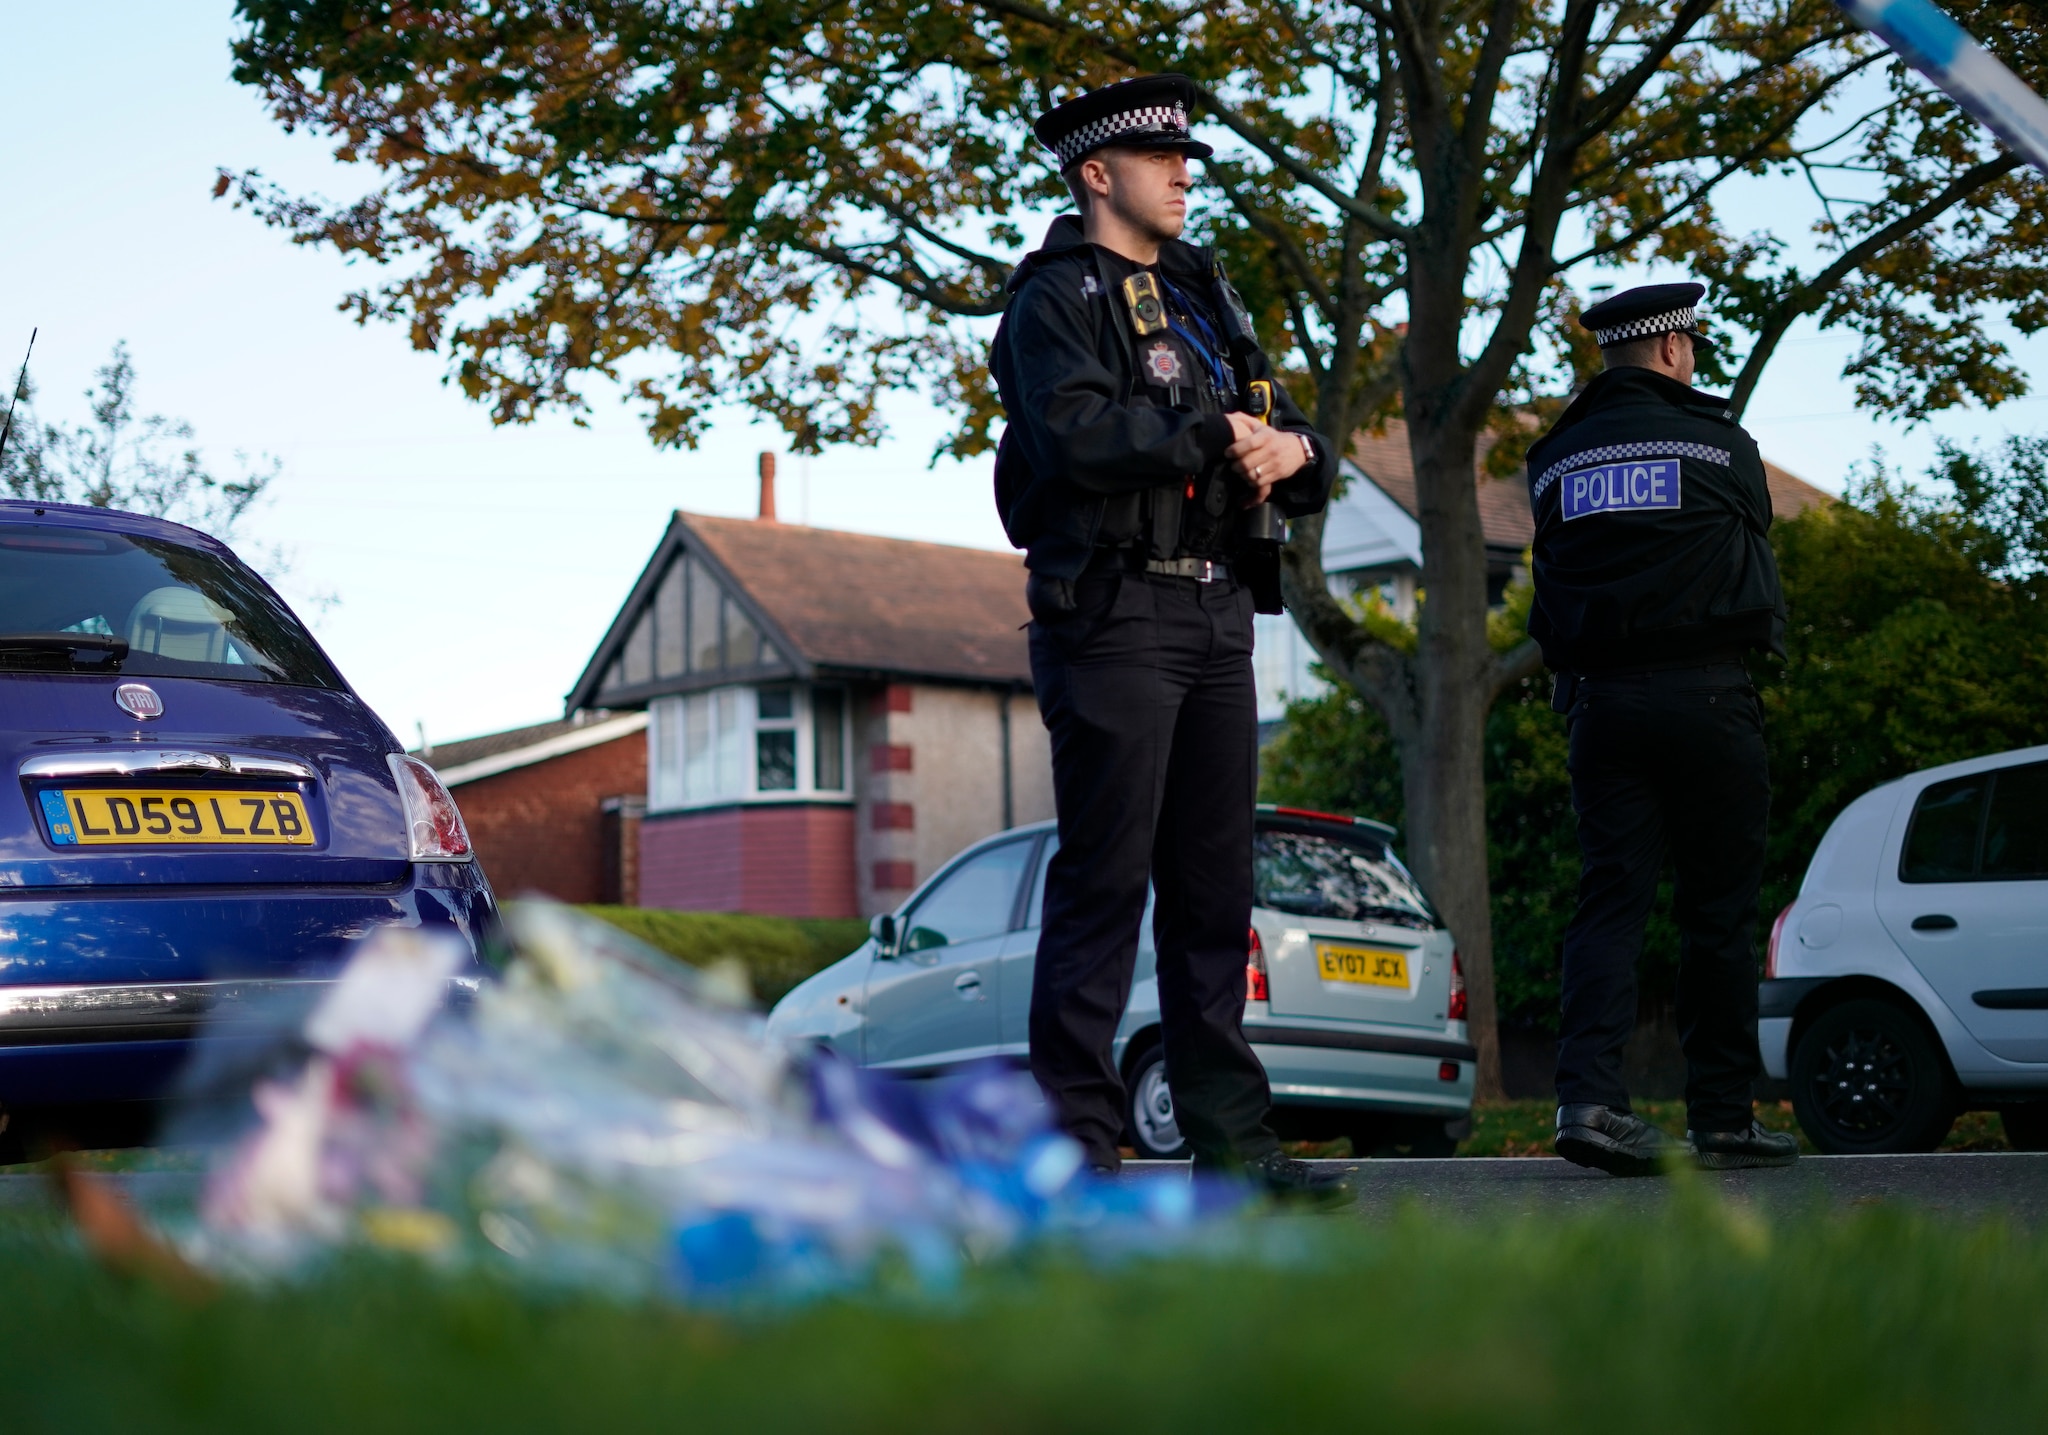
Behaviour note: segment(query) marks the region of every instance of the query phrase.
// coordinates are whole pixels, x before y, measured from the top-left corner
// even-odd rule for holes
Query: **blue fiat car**
[[[171,522],[104,510],[0,500],[0,756],[15,793],[0,797],[0,1111],[148,1100],[166,1091],[201,1025],[316,996],[354,941],[384,923],[438,927],[460,936],[473,955],[465,986],[483,976],[475,955],[496,925],[496,907],[454,803],[429,768],[408,756],[276,593],[219,541]]]

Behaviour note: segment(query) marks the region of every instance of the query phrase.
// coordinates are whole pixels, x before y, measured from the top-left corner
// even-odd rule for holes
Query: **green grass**
[[[801,981],[855,949],[869,934],[863,919],[797,919],[723,913],[695,912],[593,904],[580,909],[695,967],[728,958],[737,959],[747,971],[756,997],[768,1007]]]
[[[385,1432],[475,1430],[914,1432],[1381,1430],[1468,1431],[1999,1431],[2037,1426],[2048,1401],[2048,1240],[1997,1224],[1966,1226],[1877,1206],[1772,1223],[1692,1187],[1656,1222],[1607,1216],[1481,1224],[1427,1219],[1411,1209],[1376,1222],[1267,1217],[1239,1235],[1267,1258],[1206,1252],[1098,1271],[1064,1258],[984,1270],[949,1300],[850,1301],[743,1319],[515,1292],[500,1284],[390,1264],[341,1268],[312,1283],[230,1291],[197,1309],[92,1269],[54,1232],[9,1216],[0,1233],[0,1374],[10,1430]]]

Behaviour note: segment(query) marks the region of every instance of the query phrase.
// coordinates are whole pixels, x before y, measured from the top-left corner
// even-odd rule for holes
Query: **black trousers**
[[[1564,939],[1557,1089],[1560,1103],[1593,1102],[1628,1111],[1621,1054],[1637,1015],[1636,964],[1667,851],[1676,867],[1675,914],[1682,937],[1675,1010],[1688,1069],[1686,1096],[1692,1130],[1745,1130],[1751,1119],[1752,1084],[1761,1071],[1756,1032],[1758,967],[1753,937],[1770,799],[1760,703],[1739,661],[1581,678],[1569,709],[1569,766],[1583,864],[1577,907]]]
[[[1149,877],[1157,892],[1154,927],[1165,1056],[1178,1126],[1199,1160],[1218,1163],[1255,1158],[1278,1148],[1264,1121],[1270,1098],[1265,1073],[1241,1031],[1252,889],[1251,856],[1256,779],[1256,701],[1252,668],[1252,598],[1238,583],[1093,570],[1075,584],[1077,608],[1063,615],[1039,614],[1030,631],[1036,696],[1050,733],[1060,847],[1049,867],[1029,1020],[1031,1070],[1092,1162],[1115,1167],[1126,1095],[1111,1047],[1130,992]]]

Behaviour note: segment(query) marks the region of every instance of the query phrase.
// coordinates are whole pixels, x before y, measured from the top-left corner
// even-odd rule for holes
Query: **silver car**
[[[1274,1128],[1286,1139],[1350,1138],[1359,1152],[1448,1156],[1469,1129],[1475,1054],[1466,1029],[1464,983],[1452,939],[1391,847],[1392,828],[1362,819],[1262,805],[1255,826],[1255,908],[1248,940],[1245,1030],[1272,1083]],[[1046,866],[1059,841],[1052,823],[1040,823],[1000,833],[961,852],[896,912],[877,916],[863,947],[796,987],[771,1011],[769,1031],[786,1039],[824,1044],[865,1065],[927,1074],[987,1057],[1027,1059],[1029,1008]],[[1127,1093],[1128,1143],[1142,1157],[1173,1158],[1188,1154],[1176,1127],[1161,1042],[1152,924],[1147,907],[1132,994],[1115,1041]]]

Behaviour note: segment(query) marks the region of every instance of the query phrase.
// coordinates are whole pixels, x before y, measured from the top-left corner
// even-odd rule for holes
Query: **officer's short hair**
[[[1651,367],[1658,358],[1665,334],[1660,333],[1601,347],[1601,354],[1606,367]]]

